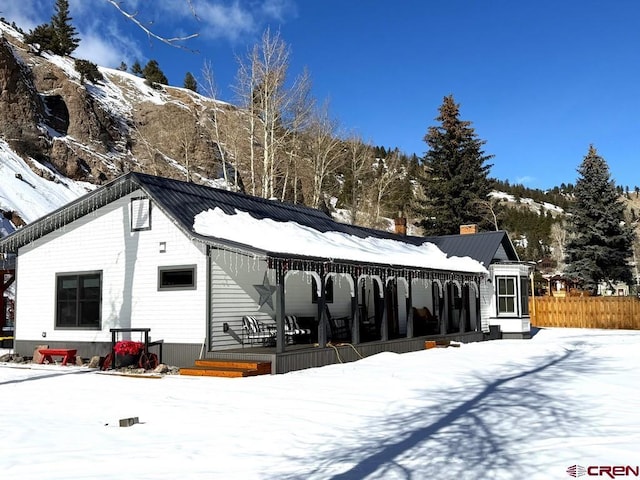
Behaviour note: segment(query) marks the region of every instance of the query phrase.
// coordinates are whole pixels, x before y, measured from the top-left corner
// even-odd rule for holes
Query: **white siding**
[[[493,284],[486,281],[480,281],[480,304],[481,326],[481,331],[487,334],[490,330],[490,318],[495,315],[495,300]]]
[[[202,343],[206,330],[206,256],[203,249],[197,247],[157,208],[152,207],[151,230],[131,232],[130,197],[140,197],[141,192],[134,192],[81,218],[59,230],[51,233],[20,249],[17,277],[16,340],[61,341],[110,341],[110,328],[151,328],[151,339],[162,339],[166,342]],[[55,281],[57,273],[80,272],[102,270],[102,330],[72,330],[55,328]],[[158,266],[196,265],[196,290],[158,291]],[[160,242],[165,242],[166,252],[160,253]],[[44,331],[47,339],[41,338]]]
[[[530,332],[530,315],[498,316],[497,311],[495,288],[491,287],[490,296],[487,297],[490,301],[486,309],[487,318],[490,325],[498,325],[503,333],[510,333],[517,334]],[[528,277],[529,272],[529,268],[526,264],[516,263],[497,263],[490,266],[490,276],[495,287],[496,283],[495,279],[497,276]],[[520,280],[516,282],[517,292],[518,311],[520,312],[522,307],[520,304]],[[485,314],[483,310],[483,322],[485,318]]]

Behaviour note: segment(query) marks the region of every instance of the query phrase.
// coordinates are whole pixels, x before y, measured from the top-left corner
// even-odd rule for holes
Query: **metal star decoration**
[[[268,279],[267,272],[265,272],[263,282],[262,284],[253,285],[257,291],[259,295],[259,299],[258,303],[260,308],[266,303],[273,311],[273,301],[272,296],[276,290],[276,286],[271,286]]]

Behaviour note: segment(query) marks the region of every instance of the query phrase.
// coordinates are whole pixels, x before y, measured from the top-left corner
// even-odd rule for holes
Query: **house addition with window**
[[[232,358],[271,361],[273,374],[350,360],[384,351],[405,352],[422,349],[426,338],[477,341],[501,336],[528,337],[528,265],[520,262],[505,232],[490,232],[429,238],[408,236],[339,223],[315,209],[140,173],[128,173],[1,239],[0,252],[16,259],[15,350],[29,356],[37,345],[77,349],[80,356],[107,355],[111,345],[111,329],[150,329],[151,340],[163,340],[163,363],[179,366],[191,366],[195,358]],[[264,328],[257,342],[247,325],[248,318]],[[429,311],[428,318],[416,314]]]

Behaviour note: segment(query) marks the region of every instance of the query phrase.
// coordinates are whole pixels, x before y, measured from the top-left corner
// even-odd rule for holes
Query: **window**
[[[101,329],[101,301],[102,271],[73,274],[58,274],[56,278],[56,328],[68,328]]]
[[[517,306],[516,283],[517,277],[496,277],[497,286],[498,314],[509,314],[513,315],[517,314]]]
[[[331,276],[325,280],[325,303],[333,303],[333,277]],[[317,293],[318,289],[315,277],[312,277],[312,303],[318,303],[318,297]]]
[[[521,307],[521,311],[523,316],[529,315],[529,281],[528,277],[522,276],[520,278],[520,289]]]
[[[196,265],[192,265],[188,266],[158,267],[158,290],[191,290],[196,289]]]
[[[131,198],[131,231],[151,230],[151,204],[149,198]]]

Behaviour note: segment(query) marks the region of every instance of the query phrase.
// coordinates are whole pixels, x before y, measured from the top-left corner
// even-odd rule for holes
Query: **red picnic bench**
[[[37,349],[42,356],[39,363],[42,364],[46,361],[49,363],[53,363],[52,356],[62,356],[62,365],[67,365],[68,360],[75,364],[75,360],[77,349],[63,349],[59,348],[55,349],[47,348]]]

